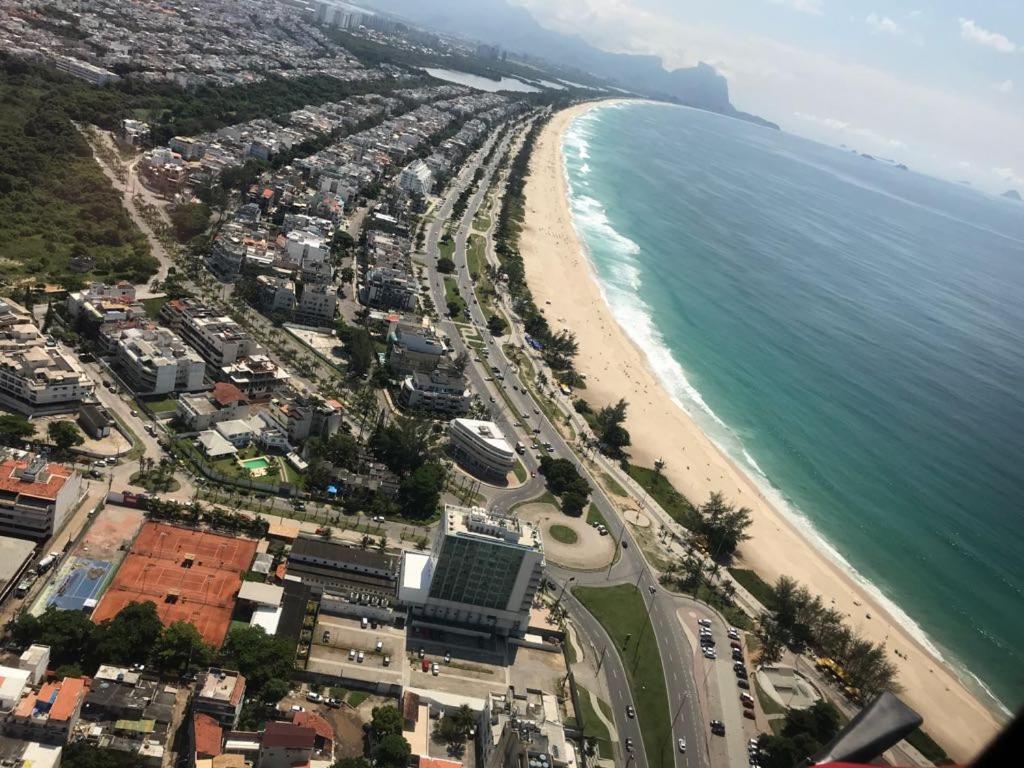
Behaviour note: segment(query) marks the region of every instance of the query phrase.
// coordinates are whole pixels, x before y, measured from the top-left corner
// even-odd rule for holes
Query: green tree
[[[623,449],[631,443],[629,432],[622,425],[626,419],[627,402],[621,398],[615,405],[602,408],[598,411],[595,417],[596,431],[604,452],[614,457],[622,457]]]
[[[96,625],[94,638],[96,658],[104,663],[127,664],[144,662],[148,659],[163,631],[163,627],[153,602],[147,601],[141,603],[133,603],[126,606],[113,618]]]
[[[345,757],[338,760],[333,764],[332,768],[372,768],[372,764],[365,757],[360,756],[356,757]]]
[[[24,417],[17,414],[1,414],[0,419],[0,443],[9,446],[19,446],[25,441],[33,437],[36,431],[35,426]]]
[[[508,325],[504,318],[497,314],[493,314],[487,321],[487,326],[490,333],[494,336],[503,336],[507,330]]]
[[[404,516],[415,519],[427,519],[435,513],[439,505],[440,495],[446,481],[447,471],[443,464],[436,462],[427,462],[402,479],[399,490],[398,501]]]
[[[171,212],[170,216],[175,235],[179,242],[185,243],[205,231],[209,225],[210,217],[210,208],[204,203],[200,202],[177,205]]]
[[[283,639],[268,635],[261,627],[236,627],[230,630],[220,655],[223,666],[237,670],[247,679],[247,690],[264,701],[275,702],[281,698],[281,686],[287,692],[293,664],[294,647]]]
[[[93,634],[96,627],[83,612],[75,611],[61,611],[50,605],[37,619],[26,611],[20,612],[12,624],[11,629],[12,638],[20,645],[35,643],[50,646],[51,664],[56,667],[64,665],[81,663],[91,673],[95,668],[91,662],[95,655]]]
[[[153,647],[153,660],[157,667],[163,670],[182,670],[188,667],[203,668],[211,662],[214,654],[214,649],[205,643],[202,636],[192,623],[184,621],[175,621],[163,631]]]
[[[352,282],[355,275],[354,270],[350,267],[343,267],[340,273],[341,281],[347,284]]]
[[[399,735],[402,733],[403,723],[401,714],[395,706],[391,705],[385,705],[372,708],[371,715],[371,726],[375,739],[379,740],[388,735]]]
[[[411,754],[411,746],[401,734],[389,733],[376,742],[374,753],[377,766],[385,768],[406,768]]]
[[[464,731],[451,716],[445,715],[437,720],[433,733],[433,738],[439,742],[449,744],[455,744],[464,740]]]
[[[707,541],[709,550],[716,560],[729,560],[741,542],[751,538],[745,531],[752,524],[751,511],[745,507],[737,508],[726,503],[721,493],[713,492],[706,503],[698,509],[701,518],[700,531]]]
[[[452,274],[455,270],[455,264],[452,259],[445,257],[440,257],[437,261],[436,267],[438,272],[445,274]]]
[[[354,375],[360,376],[368,372],[372,365],[375,353],[373,343],[366,329],[361,327],[351,327],[345,329],[344,340],[345,348],[349,358],[349,370]]]
[[[563,513],[570,516],[577,517],[581,516],[584,509],[588,502],[588,496],[575,489],[571,489],[563,494],[561,498],[561,506]]]
[[[47,429],[47,433],[50,440],[54,445],[58,454],[65,455],[71,448],[82,444],[84,439],[81,433],[74,423],[68,420],[59,420],[50,423]]]
[[[394,472],[400,475],[411,473],[423,465],[429,456],[431,425],[428,421],[411,416],[399,416],[389,424],[375,431],[369,442],[374,454]]]
[[[146,763],[136,754],[108,748],[97,747],[85,741],[78,741],[64,745],[61,760],[62,768],[142,768]]]

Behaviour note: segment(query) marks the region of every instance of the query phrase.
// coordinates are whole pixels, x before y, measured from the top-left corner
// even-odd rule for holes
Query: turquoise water
[[[1008,707],[1024,705],[1024,206],[794,137],[695,110],[653,105],[625,105],[594,110],[572,123],[563,144],[575,223],[617,319],[646,352],[658,375],[681,405],[804,524],[889,600],[955,665],[969,670]]]

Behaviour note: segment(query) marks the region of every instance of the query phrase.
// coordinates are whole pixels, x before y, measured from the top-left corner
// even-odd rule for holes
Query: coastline
[[[681,492],[697,504],[719,490],[731,501],[753,510],[752,542],[742,547],[736,565],[756,570],[768,583],[784,574],[794,577],[848,617],[850,625],[867,638],[901,654],[889,654],[898,667],[903,699],[926,719],[924,727],[957,761],[965,762],[976,755],[1000,727],[998,719],[965,686],[947,664],[921,642],[868,588],[814,543],[767,498],[752,478],[718,448],[663,387],[642,351],[618,323],[608,305],[572,222],[561,147],[563,134],[575,118],[596,107],[626,101],[616,100],[577,105],[554,115],[539,137],[531,161],[525,189],[525,220],[520,242],[529,287],[553,330],[573,330],[580,345],[576,368],[587,377],[586,399],[596,408],[625,397],[630,404],[625,426],[633,436],[632,459],[648,467],[661,457],[668,462],[664,473]]]

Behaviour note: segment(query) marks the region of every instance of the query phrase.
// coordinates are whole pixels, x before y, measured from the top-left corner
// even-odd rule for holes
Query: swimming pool
[[[264,457],[257,457],[251,459],[240,461],[241,465],[247,470],[251,472],[265,470],[270,467],[270,461]]]

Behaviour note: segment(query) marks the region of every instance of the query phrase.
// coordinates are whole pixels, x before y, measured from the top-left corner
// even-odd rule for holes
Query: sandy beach
[[[666,476],[691,500],[700,504],[714,491],[720,491],[732,502],[753,510],[752,540],[742,548],[739,566],[753,568],[769,583],[784,574],[794,577],[848,616],[850,625],[870,640],[885,643],[899,669],[904,699],[925,718],[924,728],[959,762],[974,757],[1000,727],[997,718],[962,684],[956,674],[915,639],[842,568],[807,540],[782,512],[774,508],[751,479],[726,457],[663,389],[643,355],[617,323],[603,299],[572,224],[566,192],[560,138],[573,119],[596,105],[585,103],[556,114],[544,129],[532,157],[526,189],[526,220],[520,243],[530,288],[553,329],[567,328],[575,333],[580,346],[576,366],[587,378],[586,399],[596,408],[625,397],[629,403],[627,427],[632,436],[631,452],[634,462],[651,467],[659,457],[667,461]]]

